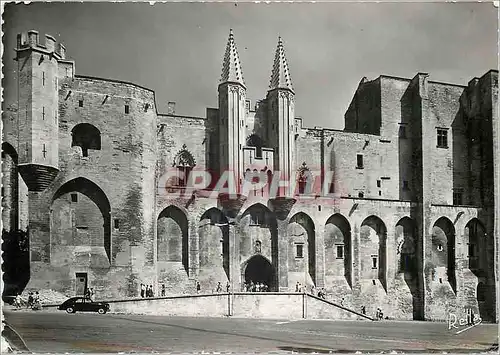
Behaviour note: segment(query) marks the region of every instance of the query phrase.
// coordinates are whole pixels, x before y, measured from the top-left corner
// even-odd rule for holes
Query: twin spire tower
[[[269,87],[265,100],[261,101],[258,112],[252,118],[246,106],[246,85],[244,79],[241,63],[235,42],[233,31],[230,31],[223,62],[221,80],[218,88],[219,102],[219,125],[220,167],[222,171],[227,170],[233,172],[237,183],[241,180],[245,171],[252,170],[262,157],[257,155],[249,157],[245,155],[245,149],[249,144],[248,136],[257,136],[262,145],[259,149],[263,148],[272,155],[272,159],[266,158],[266,162],[272,162],[260,170],[267,170],[273,173],[279,170],[282,180],[288,181],[295,172],[295,122],[294,108],[295,94],[281,36],[278,40],[278,44],[276,49]],[[250,125],[248,121],[252,120]]]

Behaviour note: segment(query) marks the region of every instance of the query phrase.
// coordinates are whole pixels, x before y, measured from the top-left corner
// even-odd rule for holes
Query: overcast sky
[[[129,81],[155,90],[159,112],[164,112],[168,101],[176,101],[176,113],[204,117],[206,107],[217,107],[217,90],[229,28],[233,29],[247,87],[247,96],[253,101],[266,97],[278,36],[282,36],[296,94],[296,115],[303,117],[305,127],[319,126],[343,129],[343,116],[362,76],[372,79],[382,74],[412,78],[417,72],[429,72],[432,80],[463,84],[497,66],[497,9],[490,3],[450,3],[446,4],[412,3],[401,4],[351,3],[283,3],[279,4],[229,3],[158,3],[152,6],[147,3],[131,4],[121,3],[38,3],[29,5],[6,5],[4,15],[4,54],[6,98],[10,103],[15,89],[14,52],[16,33],[33,29],[39,30],[41,38],[46,33],[51,34],[67,46],[67,58],[76,60],[76,74]]]

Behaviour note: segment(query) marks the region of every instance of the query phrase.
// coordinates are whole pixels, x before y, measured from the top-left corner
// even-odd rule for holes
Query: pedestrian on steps
[[[199,281],[198,280],[196,287],[197,293],[199,294],[201,290],[201,286]]]
[[[145,297],[146,287],[142,282],[140,286],[141,292],[140,290],[141,298],[144,298]]]

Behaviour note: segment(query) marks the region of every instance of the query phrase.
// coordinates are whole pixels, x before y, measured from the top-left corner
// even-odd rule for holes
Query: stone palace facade
[[[218,91],[218,108],[207,108],[205,118],[176,115],[173,102],[168,113],[157,113],[154,91],[128,82],[76,75],[74,62],[67,59],[65,47],[48,34],[42,43],[37,30],[17,35],[18,104],[3,113],[2,174],[3,228],[29,230],[31,276],[27,289],[51,288],[72,295],[92,286],[99,298],[138,297],[140,283],[153,284],[156,294],[164,283],[168,294],[194,293],[199,281],[203,292],[212,292],[218,282],[240,292],[245,282],[262,282],[275,292],[294,291],[297,283],[324,289],[330,297],[357,311],[364,305],[370,315],[380,306],[389,317],[399,319],[446,319],[448,313],[470,308],[485,320],[498,320],[496,304],[498,228],[499,156],[493,152],[498,146],[498,72],[493,69],[463,85],[435,82],[422,72],[409,79],[382,75],[372,80],[362,78],[345,115],[345,129],[307,128],[295,113],[295,94],[282,40],[278,40],[269,88],[264,99],[250,103],[233,34],[229,34]],[[261,187],[262,176],[272,181],[277,177],[292,184],[273,193],[270,184]],[[218,181],[228,171],[236,184],[218,184],[230,192],[216,194]],[[202,172],[210,172],[213,181],[199,188]],[[243,182],[259,188],[242,189]]]

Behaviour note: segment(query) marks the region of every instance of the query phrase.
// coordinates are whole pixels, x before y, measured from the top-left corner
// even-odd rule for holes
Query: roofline
[[[83,75],[76,75],[73,77],[83,79],[99,80],[107,82],[111,82],[124,84],[133,86],[137,88],[151,92],[154,94],[156,92],[153,90],[145,87],[134,83],[121,80],[115,79],[104,78],[91,76]]]
[[[206,120],[206,118],[202,117],[193,116],[183,115],[172,114],[164,113],[159,113],[156,115],[165,117],[166,116],[176,118],[185,118],[201,120]]]
[[[437,81],[428,81],[428,83],[434,84],[438,84],[442,85],[458,87],[466,89],[468,87],[465,85],[450,83],[443,82]]]

